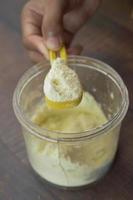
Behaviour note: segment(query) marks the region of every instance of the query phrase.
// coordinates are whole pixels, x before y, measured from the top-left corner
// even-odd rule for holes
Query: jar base
[[[33,172],[37,179],[43,183],[43,184],[47,184],[58,189],[69,190],[80,190],[85,189],[91,186],[96,184],[104,178],[104,177],[110,169],[112,167],[114,160],[114,158],[110,163],[105,166],[101,174],[100,173],[98,177],[97,175],[97,179],[89,180],[91,181],[86,184],[79,186],[62,186],[60,185],[47,180],[48,179],[43,178],[34,168],[31,164],[31,168]]]

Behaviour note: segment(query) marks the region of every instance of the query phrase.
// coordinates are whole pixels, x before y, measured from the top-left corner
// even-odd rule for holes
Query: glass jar
[[[22,127],[22,131],[24,136],[29,159],[32,167],[42,178],[50,182],[59,186],[70,187],[78,187],[86,185],[96,181],[104,175],[109,169],[114,159],[117,149],[121,124],[122,121],[127,111],[129,103],[128,94],[126,87],[121,78],[114,69],[113,69],[108,65],[98,60],[89,57],[71,56],[68,60],[68,65],[76,71],[81,81],[81,83],[85,91],[87,91],[94,96],[96,100],[100,105],[108,121],[100,127],[88,131],[73,133],[65,133],[47,130],[36,125],[30,120],[40,102],[44,101],[43,86],[44,79],[50,67],[49,62],[44,62],[33,67],[24,74],[20,80],[14,92],[13,103],[14,111]]]

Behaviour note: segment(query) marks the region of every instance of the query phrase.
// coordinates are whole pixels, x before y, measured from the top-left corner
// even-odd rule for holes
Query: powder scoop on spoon
[[[60,109],[71,108],[76,106],[81,102],[82,96],[83,93],[81,84],[79,80],[78,76],[75,71],[70,68],[67,64],[67,55],[65,47],[63,46],[60,50],[60,55],[61,56],[57,57],[57,52],[52,51],[50,50],[49,52],[50,56],[51,68],[48,73],[44,81],[44,88],[45,100],[48,106],[49,107],[55,109]]]

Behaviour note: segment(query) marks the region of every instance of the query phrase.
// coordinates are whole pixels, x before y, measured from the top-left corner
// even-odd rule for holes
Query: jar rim
[[[105,73],[108,77],[114,81],[121,93],[122,97],[122,101],[119,109],[115,115],[109,120],[101,126],[93,129],[75,133],[67,133],[59,131],[54,131],[39,127],[30,120],[28,118],[25,114],[23,110],[20,108],[19,101],[21,94],[20,90],[21,91],[23,90],[25,83],[29,82],[31,77],[40,73],[43,65],[49,65],[49,62],[47,61],[42,62],[32,67],[27,71],[24,74],[19,80],[13,95],[13,108],[16,116],[21,125],[27,129],[32,134],[40,138],[41,139],[43,139],[55,142],[61,141],[64,142],[68,142],[79,141],[87,139],[91,139],[101,134],[106,132],[112,128],[116,126],[122,121],[126,114],[128,109],[129,103],[128,91],[122,79],[118,73],[111,67],[107,64],[97,59],[84,56],[69,56],[68,62],[69,60],[70,64],[73,61],[83,64],[83,63],[87,65],[87,62],[94,63],[98,65],[96,67],[92,66],[98,71],[98,69],[101,73]],[[44,132],[48,134],[44,135]],[[43,70],[44,72],[44,68],[43,66]]]

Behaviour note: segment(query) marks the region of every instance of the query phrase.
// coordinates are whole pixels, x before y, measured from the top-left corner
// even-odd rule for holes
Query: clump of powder
[[[59,58],[57,58],[53,63],[49,72],[46,77],[44,81],[44,92],[48,99],[53,101],[60,102],[72,101],[77,99],[81,97],[82,95],[82,89],[81,84],[79,80],[78,76],[75,71],[68,67],[66,63],[63,59]]]

